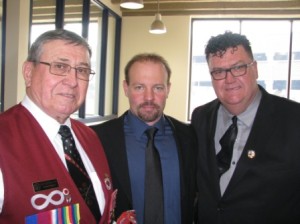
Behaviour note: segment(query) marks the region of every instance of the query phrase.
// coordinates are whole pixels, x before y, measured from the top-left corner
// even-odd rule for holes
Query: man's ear
[[[23,78],[24,78],[26,87],[29,87],[31,84],[32,73],[33,67],[34,66],[33,62],[31,62],[25,61],[23,64],[22,70]]]
[[[171,83],[168,83],[167,88],[167,98],[168,98],[171,87]]]
[[[125,96],[128,96],[128,85],[126,81],[127,80],[123,80],[123,88]]]

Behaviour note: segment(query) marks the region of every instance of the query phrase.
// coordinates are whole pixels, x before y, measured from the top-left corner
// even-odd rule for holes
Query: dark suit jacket
[[[222,197],[220,193],[215,155],[214,137],[216,125],[217,111],[221,102],[215,100],[194,110],[192,116],[192,124],[197,132],[197,137],[199,144],[199,150],[197,176],[197,182],[199,190],[198,211],[198,215],[199,223],[206,224],[270,224],[287,224],[300,223],[300,104],[288,100],[283,98],[268,94],[265,90],[260,87],[262,94],[262,98],[250,133],[242,154],[237,164],[236,169],[228,186]],[[248,156],[248,150],[255,150],[255,157],[251,159]]]
[[[133,209],[132,206],[132,194],[135,194],[131,190],[127,157],[125,146],[124,123],[124,119],[125,113],[120,117],[95,126],[91,126],[96,132],[100,138],[107,156],[108,162],[110,167],[114,187],[118,189],[115,214],[117,218],[124,211]],[[181,191],[181,199],[182,203],[181,208],[182,220],[182,224],[188,224],[192,223],[194,216],[194,209],[193,207],[195,200],[196,189],[195,174],[196,140],[193,130],[189,125],[184,124],[173,118],[168,116],[165,116],[170,123],[173,130],[175,139],[177,146],[180,163]]]

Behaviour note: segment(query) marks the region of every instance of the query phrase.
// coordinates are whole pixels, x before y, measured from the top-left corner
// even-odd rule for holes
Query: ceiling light
[[[156,13],[155,18],[155,19],[151,25],[149,32],[153,34],[162,34],[167,32],[165,31],[167,31],[165,26],[161,19],[161,15],[160,13]]]
[[[150,29],[149,30],[150,33],[155,34],[162,34],[166,33],[167,30],[166,27],[162,21],[162,17],[160,13],[159,12],[159,0],[157,2],[157,13],[155,15],[155,19],[151,25]]]
[[[140,9],[144,7],[143,0],[121,0],[120,6],[123,8],[130,9]]]

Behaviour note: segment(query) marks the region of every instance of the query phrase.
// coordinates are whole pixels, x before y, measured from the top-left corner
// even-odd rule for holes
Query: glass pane
[[[289,57],[290,33],[290,21],[253,21],[242,21],[242,34],[245,34],[251,43],[254,56],[258,63],[258,76],[259,74],[258,83],[260,84],[270,93],[287,98],[288,71]]]
[[[291,20],[241,20],[241,33],[247,36],[250,41],[255,59],[258,63],[258,83],[262,86],[269,92],[276,95],[289,98],[300,102],[300,41],[300,20],[292,22],[293,33],[291,30]],[[190,114],[195,106],[203,104],[208,101],[213,97],[213,91],[210,83],[210,79],[205,78],[208,70],[203,52],[205,45],[203,41],[216,33],[223,33],[223,31],[229,29],[235,32],[239,32],[237,26],[235,30],[226,27],[229,23],[225,20],[217,20],[212,23],[209,21],[198,21],[194,22],[193,27],[191,75]],[[289,84],[289,63],[291,59],[291,81]],[[293,44],[290,43],[290,36],[292,32],[292,36]],[[290,46],[292,46],[292,52],[290,52]],[[240,22],[236,19],[236,23]],[[205,30],[205,32],[200,31]]]
[[[290,99],[300,102],[300,41],[299,43],[300,37],[300,21],[294,21],[293,26],[293,34],[292,53],[291,70],[291,74],[290,93]]]
[[[93,116],[98,115],[99,101],[99,86],[100,72],[101,42],[101,35],[102,13],[102,9],[95,3],[91,2],[90,9],[90,17],[88,41],[92,49],[92,59],[91,57],[92,68],[96,73],[91,81],[90,81],[86,99],[86,117],[90,117]]]
[[[108,32],[107,53],[106,73],[105,92],[105,108],[104,115],[110,115],[112,114],[113,92],[113,84],[114,78],[113,80],[114,70],[114,62],[115,54],[114,56],[115,48],[115,42],[116,24],[116,20],[113,16],[109,16],[108,27]]]
[[[82,0],[65,0],[64,17],[64,29],[72,31],[81,36],[82,36]]]
[[[211,79],[206,61],[204,52],[207,42],[211,36],[215,36],[219,34],[223,33],[227,30],[234,32],[239,32],[239,21],[227,20],[198,20],[193,22],[192,27],[193,31],[192,40],[192,53],[190,91],[189,114],[190,115],[195,107],[206,103],[216,98],[215,93],[211,84]]]
[[[64,22],[65,24],[64,28],[66,28],[67,24],[69,25],[73,23],[80,24],[81,24],[82,18],[82,14],[83,0],[65,0],[64,15]],[[73,28],[69,26],[70,30],[77,33],[81,35],[81,27],[80,30],[70,29]]]
[[[42,0],[33,0],[32,3],[32,19],[31,24],[32,24],[31,28],[30,43],[33,43],[36,38],[43,33],[49,30],[51,30],[55,29],[55,17],[56,1],[54,0],[50,0],[46,1]]]

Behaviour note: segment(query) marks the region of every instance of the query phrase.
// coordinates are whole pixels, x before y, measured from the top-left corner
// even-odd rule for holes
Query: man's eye
[[[135,86],[134,89],[137,90],[143,90],[143,87],[141,86]]]
[[[68,66],[69,65],[57,63],[54,63],[53,65],[55,69],[65,70]]]
[[[234,67],[231,69],[238,71],[238,70],[242,70],[247,66],[245,65],[239,65]]]
[[[219,75],[223,73],[223,70],[216,70],[211,73],[214,75]]]
[[[162,86],[157,86],[153,89],[157,92],[165,90],[164,89],[164,87]]]
[[[89,74],[89,69],[79,67],[75,69],[77,70],[77,72],[81,74]]]

